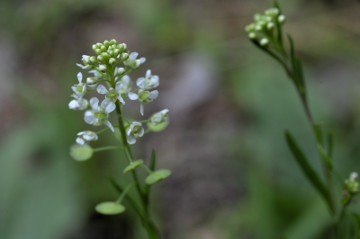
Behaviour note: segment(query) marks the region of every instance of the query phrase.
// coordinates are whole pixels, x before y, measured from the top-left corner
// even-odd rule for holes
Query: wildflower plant
[[[245,29],[248,35],[249,40],[259,49],[264,52],[280,64],[293,84],[299,96],[307,118],[311,126],[316,142],[316,146],[322,166],[322,171],[323,175],[314,168],[311,162],[301,148],[290,131],[285,131],[285,138],[288,146],[295,160],[305,176],[323,199],[328,208],[333,220],[333,234],[334,238],[350,238],[343,235],[349,235],[349,230],[344,233],[345,226],[341,226],[345,220],[344,218],[348,207],[359,192],[358,174],[355,172],[351,173],[349,178],[341,177],[334,166],[333,161],[334,138],[332,133],[324,130],[321,124],[317,123],[314,118],[309,105],[307,90],[301,61],[296,54],[293,40],[291,36],[287,34],[288,47],[284,45],[283,37],[283,25],[286,19],[276,1],[274,7],[267,10],[262,14],[255,14],[253,23],[247,25]],[[355,222],[354,226],[350,231],[356,238],[360,238],[360,234],[358,228],[360,225],[360,216],[356,213],[352,213]],[[343,195],[336,190],[334,179],[338,179],[339,183],[343,189]]]
[[[160,237],[159,232],[149,214],[149,193],[152,185],[168,177],[171,173],[168,169],[155,170],[156,158],[155,151],[152,152],[150,166],[145,165],[144,160],[134,158],[131,148],[139,139],[149,132],[158,132],[166,128],[169,122],[168,109],[164,109],[145,120],[130,120],[123,114],[123,109],[128,100],[138,101],[140,105],[140,115],[143,116],[145,105],[155,100],[158,96],[159,77],[152,74],[151,70],[147,70],[145,76],[137,79],[134,86],[129,74],[145,63],[145,57],[138,58],[138,52],[129,52],[125,43],[118,44],[116,40],[106,41],[102,43],[97,43],[92,46],[95,56],[82,55],[82,64],[77,64],[87,75],[86,80],[81,71],[77,75],[77,83],[72,86],[72,99],[68,105],[71,110],[84,111],[83,119],[89,126],[98,127],[98,131],[87,130],[77,133],[76,143],[70,147],[70,154],[76,161],[85,161],[90,159],[94,153],[106,150],[123,150],[128,164],[121,173],[130,174],[132,182],[124,188],[112,179],[111,183],[120,194],[116,200],[99,203],[95,208],[97,212],[107,215],[119,214],[125,211],[124,201],[135,210],[147,232],[148,238],[155,239]],[[110,130],[119,140],[121,145],[107,146],[92,148],[91,143],[99,139],[102,133]],[[146,170],[147,175],[143,180],[138,176],[137,170]],[[133,187],[137,192],[137,199],[131,197],[128,193]],[[99,95],[89,98],[84,97],[91,92]]]

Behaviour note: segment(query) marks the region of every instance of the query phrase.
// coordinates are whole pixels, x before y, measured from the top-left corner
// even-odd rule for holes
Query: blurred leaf
[[[158,182],[161,181],[171,175],[171,171],[166,169],[162,169],[153,172],[148,175],[145,180],[146,184],[148,184],[150,185]]]
[[[143,164],[143,160],[139,160],[141,159],[134,161],[129,164],[123,171],[124,173],[128,173],[128,172],[132,171],[138,167]]]
[[[95,210],[99,213],[106,215],[113,215],[122,213],[125,211],[125,207],[122,205],[118,203],[114,202],[103,202],[96,205]]]
[[[329,195],[328,191],[324,185],[319,178],[318,175],[311,166],[303,153],[292,136],[287,130],[285,134],[286,141],[296,161],[307,178],[324,199],[327,203],[330,209],[333,210],[329,197]]]

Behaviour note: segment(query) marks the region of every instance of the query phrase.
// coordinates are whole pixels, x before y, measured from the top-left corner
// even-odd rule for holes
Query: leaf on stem
[[[158,182],[161,181],[171,175],[171,171],[166,169],[162,169],[153,172],[148,175],[145,180],[146,184],[148,184],[150,185]]]
[[[112,215],[119,214],[125,211],[125,207],[122,204],[114,202],[103,202],[96,205],[95,209],[98,213],[106,215]]]
[[[139,160],[134,161],[129,164],[123,171],[123,173],[127,173],[134,170],[139,166],[143,164],[143,160],[139,159]]]
[[[332,209],[328,191],[318,176],[318,175],[312,167],[308,162],[308,161],[296,142],[290,133],[291,132],[285,131],[285,136],[287,144],[294,157],[296,161],[307,178],[315,188],[318,191],[328,204],[328,206]]]

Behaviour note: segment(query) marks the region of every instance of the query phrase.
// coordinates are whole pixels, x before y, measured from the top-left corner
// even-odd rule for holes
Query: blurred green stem
[[[149,214],[149,206],[148,199],[149,195],[141,189],[140,183],[137,175],[135,170],[133,170],[132,172],[131,170],[133,180],[135,184],[136,189],[140,198],[141,203],[144,209],[145,215],[145,219],[144,217],[143,223],[148,235],[149,239],[158,239],[160,238],[158,229],[156,227],[152,221]],[[119,127],[122,139],[122,142],[124,146],[125,150],[125,154],[128,161],[130,163],[134,161],[131,150],[130,146],[127,141],[126,132],[123,119],[121,106],[119,102],[117,102],[116,105],[116,110],[118,118]]]

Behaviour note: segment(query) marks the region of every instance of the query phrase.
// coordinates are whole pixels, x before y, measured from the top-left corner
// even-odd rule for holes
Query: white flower
[[[136,121],[135,121],[131,123],[127,129],[127,133],[126,131],[127,137],[127,142],[130,144],[135,144],[137,136],[138,137],[142,137],[144,134],[144,130],[141,123]]]
[[[165,109],[161,111],[156,113],[151,116],[150,121],[153,125],[157,125],[161,123],[164,123],[168,121],[168,114],[169,110],[167,109]]]
[[[137,101],[141,102],[140,107],[140,111],[141,115],[144,115],[144,108],[143,103],[147,103],[151,102],[158,97],[159,92],[158,91],[158,90],[149,91],[145,91],[140,89],[138,92],[138,93],[129,92],[128,95],[129,99],[134,100],[139,100]]]
[[[79,83],[71,87],[74,93],[77,97],[83,97],[86,93],[87,92],[86,83],[83,83],[82,81],[83,77],[81,72],[80,72],[77,74],[77,78]]]
[[[139,88],[143,90],[150,90],[155,88],[159,86],[159,77],[156,75],[151,75],[151,70],[148,69],[146,73],[145,79],[144,77],[138,78],[136,83]]]
[[[124,62],[124,65],[128,67],[130,67],[134,69],[138,68],[138,67],[146,61],[147,60],[143,57],[139,59],[136,59],[138,55],[138,53],[136,52],[132,52]]]
[[[106,98],[109,99],[114,102],[115,102],[117,98],[122,104],[125,104],[125,102],[122,97],[121,94],[123,93],[122,90],[122,84],[121,82],[117,82],[116,87],[115,89],[111,87],[108,90],[104,85],[100,85],[97,87],[97,91],[99,94],[106,95]]]
[[[98,140],[98,137],[96,133],[92,131],[82,131],[77,134],[78,137],[76,139],[76,143],[81,144],[79,145],[84,145],[90,141],[94,141]]]
[[[92,66],[87,65],[90,63],[90,56],[86,55],[82,55],[82,61],[84,64],[84,65],[77,63],[76,64],[77,66],[83,69],[87,69],[91,67]]]
[[[70,101],[68,105],[69,109],[76,110],[84,110],[88,107],[89,103],[86,99],[84,99],[81,97],[79,97],[74,94],[73,97],[74,99]]]
[[[108,119],[110,113],[114,111],[116,107],[115,105],[110,99],[106,98],[106,99],[102,101],[101,105],[99,107],[99,99],[95,97],[94,97],[90,99],[90,103],[92,110],[87,110],[84,115],[84,121],[89,124],[91,125],[98,126],[104,124],[105,124],[113,131],[115,130],[114,129],[112,125]]]

